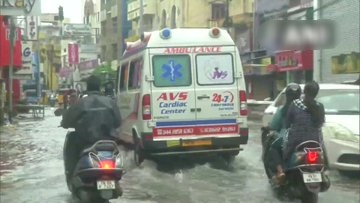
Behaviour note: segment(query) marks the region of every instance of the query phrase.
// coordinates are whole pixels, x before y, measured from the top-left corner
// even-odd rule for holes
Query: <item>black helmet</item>
[[[286,97],[287,102],[291,102],[296,99],[299,99],[300,98],[302,91],[301,93],[301,88],[299,84],[295,83],[289,83],[287,86],[285,91]]]

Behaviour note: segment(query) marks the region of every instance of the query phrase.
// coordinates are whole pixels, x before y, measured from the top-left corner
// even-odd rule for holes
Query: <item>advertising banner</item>
[[[27,30],[26,37],[27,35],[27,40],[38,40],[38,17],[32,16],[27,16],[26,19],[27,26]]]
[[[94,59],[92,60],[86,61],[79,63],[78,68],[80,74],[80,78],[85,78],[89,77],[92,73],[99,65],[98,59]]]
[[[69,43],[68,46],[68,63],[71,65],[80,63],[79,62],[79,45],[75,43]]]
[[[64,36],[83,36],[90,35],[92,34],[92,30],[90,26],[86,24],[64,24],[64,28],[63,33],[64,31]]]
[[[4,23],[0,23],[0,68],[3,67],[9,66],[10,62],[10,27],[6,26]],[[21,40],[21,32],[19,28],[17,28],[16,31],[15,38],[16,42],[14,48],[14,67],[18,68],[21,67],[22,63],[22,59]],[[3,18],[4,17],[0,16],[0,22],[2,22]]]
[[[72,75],[72,74],[74,71],[74,69],[70,67],[62,67],[59,72],[59,76],[62,78],[67,78]]]
[[[23,41],[22,44],[22,65],[21,69],[17,71],[14,77],[19,79],[22,80],[31,80],[33,72],[32,71],[32,42],[30,41]]]
[[[281,72],[295,70],[309,70],[313,69],[313,52],[312,50],[308,50],[306,51],[287,51],[277,52],[275,56],[275,63],[277,67],[277,71]]]
[[[332,71],[333,74],[349,74],[360,73],[360,53],[358,52],[353,52],[349,54],[343,54],[335,56],[334,55],[331,59]]]
[[[34,16],[41,15],[41,0],[0,0],[0,11],[1,15],[14,16],[21,16],[25,15]]]

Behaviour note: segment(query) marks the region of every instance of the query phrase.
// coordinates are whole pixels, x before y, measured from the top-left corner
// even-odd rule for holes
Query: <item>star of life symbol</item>
[[[183,66],[181,64],[177,64],[174,60],[170,60],[169,59],[168,64],[163,64],[162,69],[164,70],[164,74],[163,72],[162,76],[165,80],[166,79],[170,80],[171,82],[175,82],[177,78],[178,79],[182,78],[182,73],[180,71]]]

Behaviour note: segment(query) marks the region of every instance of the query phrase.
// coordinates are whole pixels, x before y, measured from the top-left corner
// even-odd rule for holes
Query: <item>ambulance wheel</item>
[[[134,155],[134,159],[136,166],[140,166],[141,164],[144,160],[144,153],[140,143],[139,139],[136,139],[135,142]]]

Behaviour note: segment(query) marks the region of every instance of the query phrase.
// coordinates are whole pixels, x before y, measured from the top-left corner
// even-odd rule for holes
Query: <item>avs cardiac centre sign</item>
[[[0,14],[4,16],[21,16],[25,15],[32,16],[36,16],[41,15],[41,0],[0,0]]]

